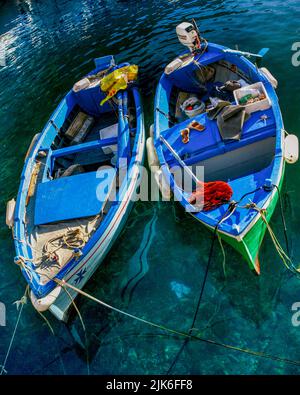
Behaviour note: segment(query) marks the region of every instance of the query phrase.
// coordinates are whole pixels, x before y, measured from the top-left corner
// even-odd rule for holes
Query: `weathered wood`
[[[42,164],[41,162],[37,162],[31,176],[30,182],[27,195],[26,198],[26,206],[27,206],[31,197],[34,196],[37,182],[37,180],[40,170],[40,168]]]

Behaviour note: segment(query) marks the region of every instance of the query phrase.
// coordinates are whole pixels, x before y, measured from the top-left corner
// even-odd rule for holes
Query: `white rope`
[[[19,256],[17,261],[14,262],[22,268],[26,273],[31,283],[33,279],[32,269],[26,264],[26,261],[31,262],[33,261],[30,259],[26,259],[25,257],[21,256]]]
[[[14,302],[14,304],[16,304],[18,310],[20,305],[21,306],[16,323],[11,339],[9,345],[3,364],[4,365],[0,365],[1,371],[0,370],[0,375],[3,375],[3,373],[7,373],[6,369],[5,369],[7,361],[9,357],[12,347],[15,337],[20,320],[24,305],[26,304],[27,300],[27,294],[29,286],[27,286],[24,294],[22,298],[18,301]]]

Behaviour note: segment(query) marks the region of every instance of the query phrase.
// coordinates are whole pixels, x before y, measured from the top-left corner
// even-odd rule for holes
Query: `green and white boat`
[[[247,58],[253,55],[210,43],[200,37],[197,27],[193,24],[183,22],[176,28],[179,40],[190,48],[190,52],[182,55],[167,65],[157,87],[154,108],[155,112],[153,133],[147,145],[153,148],[152,156],[159,166],[160,182],[168,185],[175,198],[196,219],[216,233],[242,255],[254,272],[260,274],[259,251],[271,217],[275,209],[283,182],[286,162],[293,163],[298,159],[298,141],[296,136],[288,135],[285,131],[277,95],[276,94],[277,81],[266,68],[259,68]],[[231,197],[207,209],[191,203],[197,182],[197,170],[204,167],[204,203],[206,185],[225,185],[232,192]],[[179,182],[172,168],[179,166],[191,178],[193,189],[189,190]],[[228,124],[222,108],[217,116],[211,116],[220,104],[239,115],[234,122]],[[256,60],[264,55],[266,48],[255,56]],[[240,123],[240,129],[236,131],[237,119]],[[198,106],[192,107],[195,102]],[[197,125],[193,128],[192,122]],[[185,107],[187,101],[189,106]]]

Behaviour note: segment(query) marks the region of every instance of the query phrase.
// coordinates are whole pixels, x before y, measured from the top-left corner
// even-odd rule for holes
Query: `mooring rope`
[[[285,218],[284,213],[282,198],[281,193],[279,187],[275,184],[273,184],[276,189],[278,193],[280,208],[281,217],[284,231],[285,242],[286,244],[287,254],[290,255],[290,249],[289,244],[287,227]]]
[[[19,266],[20,266],[21,270],[23,269],[26,274],[27,275],[30,282],[32,282],[33,278],[33,272],[31,268],[26,264],[27,260],[28,262],[32,262],[32,260],[30,259],[26,259],[26,258],[22,256],[18,256],[18,259],[15,259],[14,262],[16,264]]]
[[[293,273],[297,275],[299,275],[299,273],[295,267],[294,267],[291,259],[287,253],[285,251],[281,245],[278,239],[270,225],[266,217],[266,209],[263,209],[256,205],[256,204],[252,202],[240,208],[252,209],[255,210],[260,214],[261,218],[264,223],[273,243],[276,250],[281,260],[287,269],[291,271]],[[286,240],[287,242],[287,237]]]
[[[79,309],[76,304],[74,298],[73,299],[69,291],[64,287],[62,287],[70,299],[72,303],[72,304],[75,309],[77,313],[83,329],[85,337],[85,346],[86,356],[87,370],[87,374],[90,375],[90,365],[89,358],[88,341],[86,327],[84,323],[84,321]]]
[[[63,280],[56,278],[51,279],[63,288],[68,294],[78,314],[86,335],[86,329],[81,315],[71,295],[66,289],[66,287],[109,309],[150,326],[160,329],[172,334],[185,338],[185,341],[178,353],[168,372],[169,373],[175,364],[185,346],[189,340],[195,340],[227,349],[247,354],[293,365],[300,366],[300,361],[293,360],[286,358],[253,350],[227,344],[210,339],[206,339],[196,335],[192,335],[197,316],[199,310],[210,265],[212,259],[213,249],[216,237],[218,235],[217,230],[219,225],[233,214],[237,207],[241,207],[237,204],[248,195],[262,189],[262,186],[255,190],[246,194],[237,202],[232,201],[224,215],[215,227],[207,265],[195,312],[193,318],[193,322],[190,330],[186,332],[175,330],[165,326],[145,319],[129,313],[102,301]],[[265,211],[257,206],[253,203],[244,206],[244,208],[253,209],[257,210],[261,215],[262,219],[265,223],[276,248],[280,256],[286,264],[286,267],[295,274],[300,274],[293,266],[293,271],[286,261],[292,262],[289,256],[285,253],[269,224],[265,216]],[[3,365],[0,366],[1,370],[0,375],[6,372],[5,368],[12,346],[20,320],[24,305],[26,303],[29,286],[27,286],[24,296],[17,302],[21,307],[13,333]],[[287,229],[283,211],[282,201],[280,200],[281,212],[287,246],[288,244]],[[25,269],[25,259],[23,258],[19,263],[21,267]],[[275,185],[279,195],[279,199],[281,199],[279,188]],[[52,332],[51,324],[49,326]]]
[[[192,324],[189,330],[188,334],[190,335],[195,328],[195,324],[200,307],[206,283],[210,265],[212,260],[214,247],[217,236],[218,227],[227,219],[233,214],[236,209],[237,205],[234,201],[228,207],[228,208],[218,222],[214,228],[214,231],[208,259],[205,272],[204,277],[200,291],[196,308],[194,314]],[[188,342],[190,338],[186,338],[184,342],[175,357],[170,367],[167,372],[169,375],[173,368],[176,364],[180,356]]]
[[[18,310],[20,305],[21,306],[19,312],[15,326],[13,332],[4,361],[2,365],[0,367],[1,368],[0,375],[3,375],[3,373],[7,373],[6,368],[7,361],[9,357],[12,347],[16,334],[17,330],[20,320],[23,310],[24,306],[27,302],[27,294],[29,289],[28,285],[25,290],[23,297],[19,300],[14,303],[17,305]]]
[[[57,337],[53,328],[51,324],[50,325],[50,321],[46,318],[44,314],[38,310],[36,310],[38,313],[42,318],[45,322],[49,329],[51,333],[54,337],[56,341],[58,352],[58,357],[57,355],[56,359],[59,359],[61,363],[63,374],[66,375],[66,372],[62,357],[58,345]]]
[[[188,334],[191,335],[191,334],[194,329],[194,327],[198,313],[200,306],[205,287],[208,274],[210,265],[211,264],[214,246],[217,233],[217,229],[218,225],[216,225],[214,231],[213,238],[210,249],[208,261],[207,263],[203,281],[198,299],[197,305],[194,314],[192,324],[189,330]],[[190,339],[186,338],[184,342],[175,357],[172,363],[167,372],[167,374],[170,374],[173,368],[176,364],[185,347]]]
[[[226,255],[224,247],[222,241],[221,237],[219,233],[217,233],[217,235],[219,243],[222,253],[223,258],[222,263],[223,271],[225,280],[226,278]]]
[[[119,313],[133,319],[148,325],[173,334],[183,337],[217,346],[239,352],[255,356],[282,362],[300,367],[300,361],[297,361],[261,352],[243,348],[215,341],[216,340],[207,339],[181,331],[172,329],[167,327],[142,318],[129,313],[125,311],[119,309],[100,300],[76,287],[68,283],[64,280],[54,279],[55,282],[62,287],[67,287],[78,293],[99,304],[103,306]]]
[[[67,231],[60,235],[48,240],[45,244],[43,248],[45,254],[48,260],[54,255],[56,255],[59,250],[65,247],[72,250],[76,249],[80,249],[86,244],[87,238],[87,234],[77,227],[76,229]],[[59,245],[55,245],[55,242],[59,242]],[[42,255],[41,259],[44,257]],[[49,247],[52,246],[52,248]]]

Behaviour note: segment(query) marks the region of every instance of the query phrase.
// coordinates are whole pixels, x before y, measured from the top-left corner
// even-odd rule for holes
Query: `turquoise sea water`
[[[113,53],[119,61],[131,61],[140,65],[147,131],[152,121],[153,98],[156,84],[163,68],[182,48],[176,39],[175,28],[181,21],[195,17],[205,37],[210,41],[254,52],[265,46],[271,49],[263,62],[279,80],[278,92],[286,130],[299,135],[300,126],[299,105],[300,98],[299,69],[291,64],[292,44],[300,40],[300,1],[241,1],[234,0],[188,1],[175,0],[133,1],[51,0],[40,1],[21,0],[0,2],[0,35],[7,48],[6,67],[0,67],[0,216],[0,301],[6,304],[8,325],[0,328],[0,365],[4,358],[17,317],[16,305],[12,304],[24,294],[25,282],[13,262],[14,250],[10,231],[5,226],[5,202],[16,195],[25,154],[34,134],[41,130],[50,114],[73,83],[92,68],[92,58]],[[208,231],[176,208],[172,203],[153,203],[141,202],[136,204],[125,229],[112,250],[84,290],[131,313],[178,330],[189,331],[208,256],[212,236]],[[261,277],[255,277],[238,254],[226,246],[226,279],[223,274],[221,249],[216,247],[196,325],[204,338],[300,361],[300,327],[293,327],[291,305],[300,300],[300,281],[285,271],[267,235],[261,249]],[[91,374],[166,374],[183,340],[174,337],[105,309],[86,299],[78,298],[78,305],[87,329],[87,340]],[[24,309],[13,348],[6,367],[9,374],[88,374],[86,355],[79,343],[86,343],[80,321],[75,314],[68,327],[47,316],[56,334],[54,338],[47,325],[28,303]],[[300,374],[300,367],[257,357],[199,342],[189,342],[174,368],[173,373],[192,374]],[[300,265],[300,238],[299,164],[287,167],[284,194],[285,210],[294,262]],[[284,242],[279,207],[271,223],[280,240]]]

